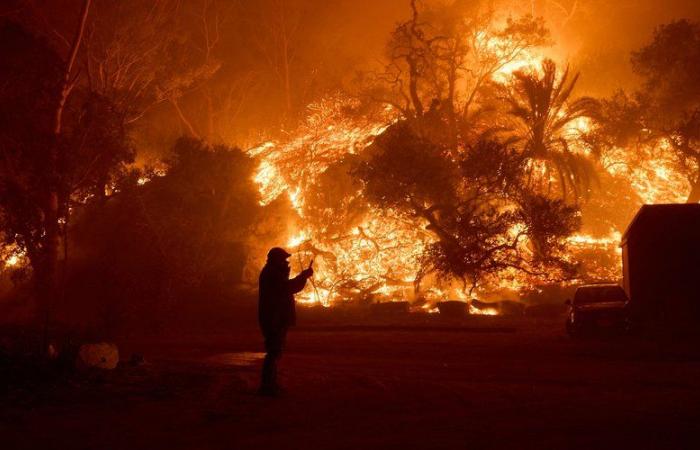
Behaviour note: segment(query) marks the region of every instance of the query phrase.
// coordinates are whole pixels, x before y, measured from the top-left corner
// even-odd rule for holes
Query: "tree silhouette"
[[[700,23],[681,20],[661,26],[657,29],[652,42],[632,54],[632,63],[634,71],[644,79],[643,89],[636,94],[641,124],[639,133],[653,139],[666,141],[676,160],[678,170],[686,176],[691,186],[687,200],[688,204],[700,202]]]
[[[124,116],[110,100],[77,84],[74,76],[66,86],[66,64],[45,40],[38,38],[19,25],[4,21],[0,26],[0,46],[4,57],[0,68],[5,77],[0,93],[0,224],[3,242],[26,252],[31,267],[37,307],[37,317],[46,325],[63,291],[61,280],[65,271],[68,248],[66,239],[71,210],[90,199],[104,199],[106,189],[110,189],[115,179],[133,159],[133,152],[124,124]]]
[[[572,99],[571,96],[578,79],[578,73],[571,78],[568,66],[558,78],[555,62],[546,59],[542,64],[541,73],[520,71],[514,73],[514,81],[511,92],[506,99],[510,107],[509,116],[513,119],[515,139],[521,143],[524,156],[530,160],[530,182],[540,189],[546,187],[548,193],[553,188],[552,174],[564,199],[572,192],[575,199],[588,189],[594,177],[594,168],[589,158],[571,148],[571,126],[577,119],[593,116],[598,102],[588,97]],[[536,174],[538,163],[542,163],[543,173]]]
[[[77,208],[71,240],[76,253],[68,280],[68,294],[65,312],[75,316],[96,310],[105,329],[123,326],[159,326],[183,311],[201,311],[206,307],[199,301],[209,293],[214,297],[229,295],[242,285],[244,266],[259,235],[255,229],[272,214],[258,203],[258,194],[252,178],[256,162],[237,148],[207,145],[201,141],[182,137],[173,147],[171,155],[165,162],[167,173],[161,176],[152,176],[149,182],[139,186],[136,176],[124,177],[117,186],[117,192],[106,202],[92,202]]]
[[[475,130],[474,126],[481,115],[490,108],[490,86],[498,72],[534,48],[547,45],[549,41],[549,33],[542,19],[527,15],[509,19],[503,24],[497,25],[493,10],[482,11],[469,2],[456,2],[430,6],[414,0],[410,2],[412,13],[410,19],[396,25],[386,46],[387,63],[381,71],[361,74],[362,91],[369,100],[390,105],[405,118],[411,120],[429,119],[433,126],[440,122],[436,134],[455,147],[459,135]]]

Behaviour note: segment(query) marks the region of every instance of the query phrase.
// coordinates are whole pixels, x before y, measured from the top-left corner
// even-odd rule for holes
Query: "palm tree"
[[[552,189],[552,174],[554,174],[563,198],[567,197],[568,192],[572,192],[576,201],[580,194],[587,191],[595,177],[593,164],[586,155],[572,147],[571,131],[575,120],[586,117],[593,117],[596,110],[597,103],[594,99],[585,97],[573,100],[570,97],[578,79],[578,73],[569,80],[569,71],[568,66],[559,79],[554,61],[547,59],[543,61],[541,73],[519,71],[514,73],[514,82],[507,100],[510,107],[509,115],[514,121],[515,140],[521,142],[525,157],[530,160],[530,182],[539,184],[540,189],[546,184],[548,192]],[[538,167],[542,169],[540,174],[535,173]]]

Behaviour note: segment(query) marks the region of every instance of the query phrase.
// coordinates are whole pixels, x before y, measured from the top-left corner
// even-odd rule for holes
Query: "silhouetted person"
[[[275,247],[268,252],[266,266],[262,269],[259,279],[259,323],[264,337],[266,354],[263,364],[260,394],[273,396],[279,394],[279,387],[277,383],[277,363],[281,355],[288,329],[295,324],[296,318],[294,294],[300,291],[304,288],[307,279],[314,274],[311,265],[294,278],[289,280],[290,268],[287,258],[291,255],[281,248]]]

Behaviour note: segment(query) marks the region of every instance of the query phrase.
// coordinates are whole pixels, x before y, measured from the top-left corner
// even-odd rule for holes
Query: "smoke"
[[[167,51],[170,56],[148,71],[159,75],[151,85],[164,89],[187,78],[205,65],[218,68],[208,79],[181,86],[182,96],[178,100],[182,116],[166,101],[152,108],[134,127],[141,156],[148,153],[158,158],[181,135],[195,132],[208,140],[229,145],[252,146],[282,129],[304,120],[305,107],[334,91],[343,90],[357,73],[380,64],[389,35],[396,23],[410,17],[410,0],[262,0],[253,2],[198,0],[179,2],[173,0],[173,9],[178,15],[169,20],[172,25],[152,32],[151,42],[171,33]],[[700,3],[695,0],[529,0],[417,0],[419,5],[454,3],[457,10],[491,9],[503,17],[527,14],[544,17],[552,32],[553,44],[546,53],[558,62],[568,62],[583,75],[578,86],[580,94],[607,95],[621,87],[632,88],[636,81],[629,64],[629,53],[651,39],[654,27],[681,18],[700,21]],[[0,12],[23,22],[42,35],[60,52],[65,52],[64,38],[72,35],[80,4],[78,0],[49,0],[36,7],[30,2],[11,1]],[[98,2],[92,12],[94,35],[93,50],[112,39],[133,34],[133,14],[116,14],[113,2]],[[206,56],[211,61],[203,62],[203,21],[206,17],[212,45]],[[119,8],[149,10],[148,3],[124,0]],[[287,53],[289,66],[279,58]]]
[[[579,86],[580,92],[591,95],[608,95],[617,89],[634,87],[638,81],[632,72],[629,60],[631,52],[649,42],[652,38],[654,30],[659,25],[683,18],[700,21],[700,3],[693,0],[672,0],[661,2],[650,0],[559,0],[536,0],[534,13],[545,17],[554,34],[556,51],[583,74]]]

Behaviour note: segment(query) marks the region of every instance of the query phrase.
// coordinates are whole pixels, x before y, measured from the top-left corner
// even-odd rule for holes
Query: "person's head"
[[[270,249],[267,255],[267,263],[274,265],[288,267],[289,265],[287,259],[292,255],[282,248],[278,247],[273,247],[275,248]]]

